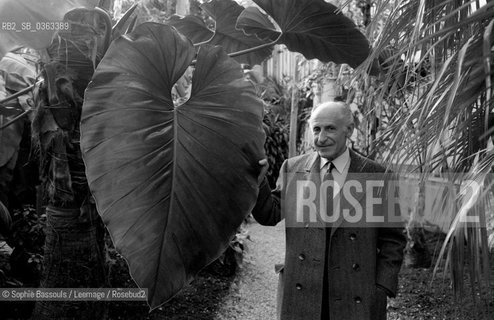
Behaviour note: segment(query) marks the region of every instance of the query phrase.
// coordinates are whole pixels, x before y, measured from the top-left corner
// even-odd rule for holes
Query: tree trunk
[[[290,119],[289,142],[289,158],[296,156],[297,152],[297,137],[298,129],[297,131],[298,115],[299,110],[298,105],[298,97],[297,99],[298,90],[297,86],[293,83],[291,91],[291,106]]]
[[[106,286],[105,277],[103,231],[100,219],[94,205],[90,204],[80,209],[66,209],[49,206],[46,209],[47,221],[45,232],[46,236],[44,258],[44,271],[40,287],[45,288],[95,288]],[[104,302],[99,301],[37,301],[32,319],[106,319],[106,310]]]
[[[79,21],[72,24],[74,32],[59,34],[47,51],[48,60],[43,66],[44,83],[38,92],[35,115],[33,122],[33,137],[39,149],[40,159],[40,175],[44,192],[43,203],[47,205],[46,211],[47,221],[45,232],[46,237],[41,288],[94,288],[109,287],[105,274],[104,229],[89,191],[80,146],[80,121],[84,92],[94,72],[93,66],[99,61],[89,59],[91,53],[98,49],[98,41],[88,41],[94,31],[100,26],[97,13],[84,11],[73,17]],[[106,319],[106,304],[100,301],[45,301],[37,300],[32,319]]]

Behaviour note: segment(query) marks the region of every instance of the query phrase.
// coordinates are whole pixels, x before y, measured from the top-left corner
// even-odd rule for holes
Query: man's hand
[[[260,173],[258,177],[258,184],[259,186],[262,182],[267,172],[269,167],[268,160],[266,159],[262,159],[257,163],[261,166],[261,170]]]

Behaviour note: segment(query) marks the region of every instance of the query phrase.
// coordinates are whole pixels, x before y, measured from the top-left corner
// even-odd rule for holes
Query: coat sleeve
[[[285,161],[281,167],[279,176],[276,184],[276,188],[272,191],[265,176],[259,188],[259,192],[256,204],[252,211],[254,218],[262,225],[273,226],[282,220],[281,207],[281,196],[286,176],[287,161]]]
[[[376,285],[384,289],[389,297],[395,297],[397,292],[398,282],[398,275],[402,264],[406,239],[402,225],[402,222],[395,222],[388,227],[382,227],[378,228],[378,234],[377,245],[378,249],[377,258],[377,264]],[[387,185],[388,189],[395,194],[397,193],[397,185],[394,183],[397,177],[394,174],[393,177]],[[387,215],[393,214],[393,216],[401,216],[399,211],[397,212],[387,212]],[[393,205],[393,210],[399,210],[399,205],[395,206]],[[384,202],[390,201],[389,193],[387,193],[387,201]]]
[[[406,239],[403,233],[403,229],[397,228],[380,228],[378,238],[378,249],[379,251],[377,259],[377,266],[376,285],[385,289],[389,297],[395,297],[397,292],[398,282],[398,276],[403,260],[403,250],[406,243]]]

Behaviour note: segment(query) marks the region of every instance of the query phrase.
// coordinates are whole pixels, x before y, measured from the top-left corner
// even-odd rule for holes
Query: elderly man
[[[385,168],[373,161],[358,155],[345,145],[354,130],[353,117],[347,105],[341,102],[327,102],[313,110],[309,123],[314,136],[314,152],[288,159],[282,166],[276,189],[271,191],[265,178],[261,184],[257,203],[252,213],[255,219],[263,225],[275,225],[284,218],[286,225],[286,253],[284,267],[280,268],[280,281],[278,289],[278,314],[281,320],[367,320],[386,319],[387,297],[395,297],[397,290],[398,274],[402,263],[403,251],[406,241],[400,224],[387,221],[389,215],[398,216],[396,206],[388,206],[388,193],[376,191],[372,186],[389,186],[385,178]],[[260,165],[266,165],[266,160],[261,160]],[[379,224],[370,223],[376,221],[383,222]]]

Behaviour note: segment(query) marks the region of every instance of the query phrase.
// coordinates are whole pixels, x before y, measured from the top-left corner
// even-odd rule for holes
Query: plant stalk
[[[12,119],[4,124],[5,125],[0,126],[0,130],[2,130],[6,128],[12,124],[25,116],[30,113],[34,109],[27,109],[27,110],[16,116]]]
[[[10,101],[28,92],[34,88],[35,86],[40,85],[43,81],[42,79],[34,84],[26,88],[21,90],[10,96],[0,101],[0,106],[5,103]]]
[[[253,52],[275,45],[280,37],[281,37],[281,33],[280,35],[276,40],[269,43],[267,43],[251,48],[246,49],[228,54],[228,56],[233,58],[234,57],[242,55]]]
[[[275,45],[281,37],[282,34],[280,34],[280,36],[275,40],[271,42],[267,43],[251,48],[245,49],[240,51],[229,53],[228,56],[232,58],[259,50]],[[195,58],[191,63],[190,65],[194,67],[197,62],[197,61]]]

